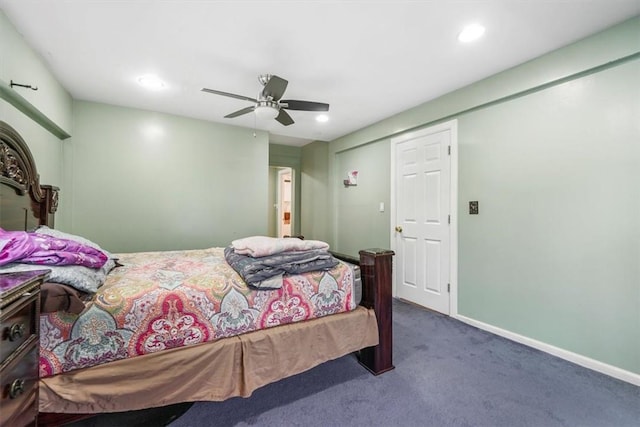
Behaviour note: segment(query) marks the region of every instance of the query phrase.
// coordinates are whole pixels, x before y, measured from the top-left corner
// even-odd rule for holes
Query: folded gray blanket
[[[250,286],[257,289],[276,289],[281,287],[282,281],[277,279],[285,275],[292,275],[315,271],[321,271],[331,269],[340,262],[326,250],[289,251],[263,257],[253,257],[235,253],[232,246],[227,246],[224,251],[226,261],[245,281]]]

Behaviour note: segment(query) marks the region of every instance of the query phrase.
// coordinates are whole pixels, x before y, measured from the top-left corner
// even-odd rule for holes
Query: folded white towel
[[[272,255],[279,253],[291,251],[300,251],[320,249],[329,250],[329,244],[325,242],[317,240],[302,240],[295,238],[276,238],[264,236],[253,236],[235,240],[232,243],[235,253],[255,257],[260,257]]]

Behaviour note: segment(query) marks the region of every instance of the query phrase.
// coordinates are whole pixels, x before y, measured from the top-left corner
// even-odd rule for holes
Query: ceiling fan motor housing
[[[280,109],[280,107],[279,102],[268,99],[264,99],[266,100],[260,100],[256,103],[255,108],[268,107],[278,110]]]

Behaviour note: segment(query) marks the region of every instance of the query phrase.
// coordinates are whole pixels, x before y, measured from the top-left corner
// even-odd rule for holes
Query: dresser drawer
[[[0,426],[24,426],[34,421],[37,415],[38,377],[38,342],[37,337],[33,336],[16,358],[12,359],[0,372],[0,405],[2,409],[0,413]]]
[[[39,311],[38,307],[39,301],[39,291],[35,291],[26,296],[21,297],[2,310],[2,314],[0,318],[0,365],[4,363],[8,357],[33,336],[37,335],[39,319],[37,317]]]

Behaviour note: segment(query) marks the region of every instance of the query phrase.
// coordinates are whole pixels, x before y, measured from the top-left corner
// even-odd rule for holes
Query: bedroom
[[[267,177],[269,165],[300,167],[300,234],[329,242],[338,251],[352,254],[361,247],[390,247],[393,236],[389,209],[379,213],[379,202],[391,207],[389,154],[395,130],[425,127],[447,117],[458,119],[458,280],[452,284],[457,295],[457,316],[631,383],[640,384],[640,341],[637,332],[640,315],[640,200],[636,165],[640,159],[638,116],[638,59],[640,22],[637,17],[526,63],[329,142],[313,142],[302,147],[270,146],[268,132],[218,124],[160,113],[72,99],[4,13],[0,14],[1,80],[6,84],[12,79],[38,82],[40,93],[20,92],[72,137],[62,141],[6,102],[0,104],[1,116],[29,141],[43,182],[62,188],[57,228],[84,235],[117,252],[221,245],[245,235],[267,232]],[[358,189],[366,206],[335,205],[333,199],[347,191],[342,184],[345,170],[360,170]],[[473,199],[480,201],[480,215],[468,216],[466,204]],[[181,206],[194,206],[194,194],[210,194],[205,203],[185,211]],[[564,76],[574,76],[570,81],[544,86]],[[362,225],[370,227],[371,233],[355,233]],[[103,195],[95,201],[95,189]],[[508,148],[517,143],[518,153]]]

